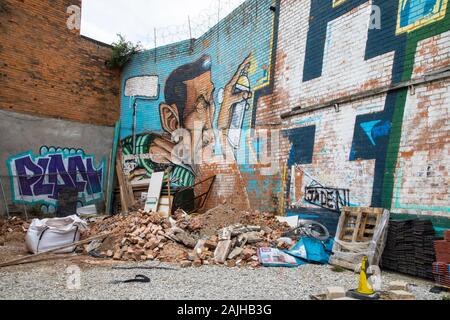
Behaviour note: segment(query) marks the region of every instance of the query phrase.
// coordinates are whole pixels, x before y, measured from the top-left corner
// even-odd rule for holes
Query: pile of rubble
[[[157,260],[163,262],[179,263],[183,267],[219,264],[231,267],[240,266],[247,266],[256,267],[260,265],[257,253],[257,249],[261,247],[284,246],[283,242],[278,241],[289,227],[278,222],[274,215],[255,212],[240,212],[236,211],[230,215],[230,208],[217,208],[205,214],[195,217],[191,217],[179,211],[169,218],[157,213],[147,214],[141,210],[130,214],[103,218],[91,224],[89,231],[83,236],[87,238],[105,232],[112,233],[95,250],[101,256],[123,261],[138,261]],[[215,212],[214,220],[210,217]]]
[[[26,233],[29,227],[30,226],[28,222],[18,217],[14,217],[10,219],[0,219],[0,246],[4,246],[7,242],[16,241],[23,241]]]

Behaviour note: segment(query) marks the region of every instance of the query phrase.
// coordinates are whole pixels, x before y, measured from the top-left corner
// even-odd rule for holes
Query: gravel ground
[[[296,269],[278,268],[243,269],[212,266],[172,270],[113,270],[111,266],[87,266],[82,263],[81,280],[81,286],[79,290],[68,290],[66,284],[69,276],[66,272],[69,265],[67,261],[50,264],[48,263],[0,269],[0,299],[73,299],[92,300],[101,299],[146,300],[150,299],[165,300],[223,300],[227,299],[236,300],[306,300],[313,294],[323,293],[329,286],[341,286],[347,289],[357,288],[359,278],[351,272],[345,272],[337,273],[332,271],[330,266],[307,265]],[[419,300],[441,300],[444,294],[433,294],[428,291],[433,287],[433,283],[396,274],[388,273],[383,273],[383,282],[387,285],[390,281],[403,280],[413,284],[413,292]],[[125,280],[133,278],[139,273],[147,276],[151,279],[151,283],[111,284],[115,280]],[[138,266],[149,266],[149,264],[141,264]]]

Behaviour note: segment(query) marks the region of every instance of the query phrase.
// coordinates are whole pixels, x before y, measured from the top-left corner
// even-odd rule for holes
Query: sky
[[[156,27],[156,45],[159,46],[190,38],[188,17],[190,17],[192,37],[197,38],[211,27],[217,23],[219,14],[218,6],[220,1],[220,20],[246,0],[84,0],[83,0],[81,30],[81,34],[99,41],[109,44],[117,40],[117,33],[124,35],[126,39],[135,43],[140,42],[147,49],[155,46],[154,36]]]

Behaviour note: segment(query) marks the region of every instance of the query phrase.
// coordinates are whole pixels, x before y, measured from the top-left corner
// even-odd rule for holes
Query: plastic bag
[[[262,265],[266,267],[295,267],[307,263],[299,259],[280,250],[272,248],[259,248],[258,253],[259,259]]]

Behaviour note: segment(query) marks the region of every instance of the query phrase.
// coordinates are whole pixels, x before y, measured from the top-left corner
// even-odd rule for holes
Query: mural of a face
[[[183,138],[176,142],[167,140],[163,137],[159,137],[154,140],[149,152],[153,161],[160,163],[173,163],[190,167],[194,174],[198,171],[197,164],[203,160],[208,159],[212,156],[215,143],[213,130],[214,126],[213,121],[215,112],[214,93],[214,86],[211,73],[211,62],[209,56],[205,55],[195,62],[180,67],[172,72],[166,81],[165,94],[165,102],[160,104],[160,114],[162,127],[168,134],[173,134],[180,130],[184,130]],[[231,109],[232,105],[243,98],[247,99],[251,96],[250,92],[242,92],[236,93],[232,90],[243,69],[249,67],[248,57],[241,65],[236,74],[227,85],[224,90],[224,96],[219,119],[219,128],[224,129],[229,127]],[[182,156],[179,151],[173,152],[175,147],[180,148]],[[184,144],[182,149],[179,145]]]
[[[160,109],[161,123],[164,130],[168,133],[172,134],[177,130],[184,129],[183,141],[177,142],[183,144],[185,153],[180,160],[178,164],[189,165],[195,174],[197,168],[192,164],[194,159],[199,156],[206,157],[211,154],[212,149],[214,145],[213,124],[213,120],[215,109],[213,96],[214,88],[212,81],[210,57],[204,56],[198,60],[191,64],[182,66],[174,71],[169,77],[166,83],[165,96],[166,102],[160,105]],[[172,153],[175,143],[170,144],[160,139],[155,139],[154,146],[150,151],[166,161],[178,162],[177,159],[173,159],[173,154],[178,154],[179,152]]]

